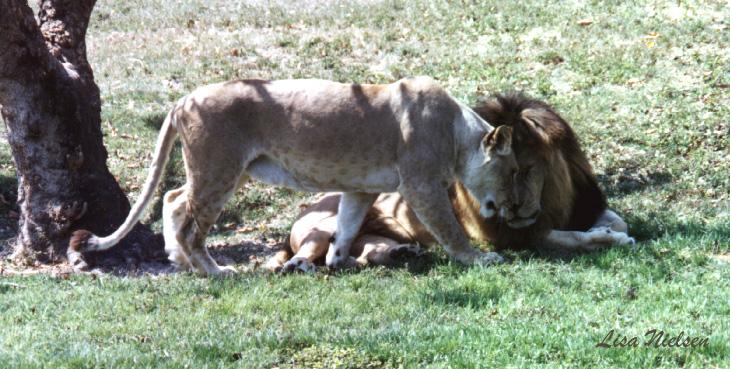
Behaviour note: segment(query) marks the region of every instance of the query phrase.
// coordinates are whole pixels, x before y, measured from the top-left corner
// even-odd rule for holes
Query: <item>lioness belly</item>
[[[284,158],[267,155],[261,155],[250,163],[246,170],[252,178],[272,185],[288,187],[292,189],[312,192],[331,191],[354,192],[388,192],[395,191],[399,184],[399,177],[395,166],[374,166],[369,168],[359,167],[333,166],[331,161],[323,160],[307,160],[307,158]]]

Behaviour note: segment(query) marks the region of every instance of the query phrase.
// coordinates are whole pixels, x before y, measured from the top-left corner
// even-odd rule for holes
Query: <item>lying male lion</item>
[[[449,188],[449,198],[458,221],[472,239],[492,243],[498,250],[543,247],[563,249],[590,249],[613,244],[634,243],[627,235],[627,224],[612,211],[606,209],[606,200],[598,185],[589,163],[569,125],[548,104],[516,94],[496,96],[474,110],[490,123],[500,127],[512,127],[514,134],[513,148],[520,168],[513,183],[513,208],[506,208],[502,218],[481,216],[479,202],[458,182]],[[371,264],[391,265],[403,256],[421,253],[418,244],[428,245],[437,242],[399,193],[381,194],[370,210],[350,251],[360,265]],[[330,245],[329,240],[336,227],[335,220],[340,199],[339,194],[328,194],[304,210],[291,229],[289,248],[279,253],[266,264],[269,269],[288,272],[296,270],[314,271],[314,263],[323,257]]]
[[[460,181],[480,205],[482,214],[492,216],[501,208],[509,207],[511,182],[518,165],[511,147],[511,128],[495,129],[471,110],[457,102],[430,78],[418,77],[383,85],[343,84],[320,80],[236,81],[205,86],[182,98],[167,116],[161,128],[149,176],[139,197],[122,226],[109,236],[100,238],[84,230],[76,231],[71,238],[67,256],[73,265],[84,267],[81,252],[108,249],[120,241],[135,225],[152,197],[177,134],[181,137],[187,180],[184,186],[165,194],[163,210],[163,232],[170,259],[184,268],[192,268],[203,275],[234,271],[229,267],[221,268],[209,255],[203,241],[228,198],[250,177],[272,184],[307,191],[342,191],[336,224],[331,233],[337,237],[326,258],[329,267],[343,267],[353,263],[349,249],[369,209],[381,192],[398,191],[451,257],[462,263],[489,264],[503,260],[496,252],[484,253],[472,248],[452,212],[447,189],[456,180]]]

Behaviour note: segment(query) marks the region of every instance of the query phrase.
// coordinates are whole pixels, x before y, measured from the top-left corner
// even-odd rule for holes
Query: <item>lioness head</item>
[[[468,174],[464,179],[464,185],[480,203],[480,214],[488,218],[507,211],[512,207],[512,194],[513,180],[518,170],[517,161],[512,146],[512,127],[502,126],[493,130],[484,137],[481,142],[481,149],[478,155],[474,155],[468,164],[467,170]]]

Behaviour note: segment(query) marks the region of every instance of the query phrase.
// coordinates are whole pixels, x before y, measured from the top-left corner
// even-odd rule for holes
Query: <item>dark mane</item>
[[[473,109],[473,110],[493,126],[506,125],[512,126],[515,133],[513,146],[519,162],[520,154],[528,150],[533,155],[539,155],[545,158],[558,154],[567,167],[568,177],[562,183],[556,171],[548,171],[552,176],[553,189],[548,184],[548,177],[541,196],[541,204],[546,215],[540,215],[536,224],[525,229],[508,232],[519,239],[518,233],[530,233],[530,227],[545,231],[543,228],[584,231],[590,228],[607,207],[605,195],[599,187],[591,166],[574,132],[568,123],[547,103],[527,97],[521,93],[514,92],[493,96]],[[540,132],[530,129],[525,120],[526,115],[534,117],[533,121],[539,126]],[[569,211],[562,216],[556,216],[556,206],[570,206]],[[549,204],[556,196],[560,199],[561,204]],[[509,228],[499,225],[497,232],[502,233]],[[547,207],[553,206],[552,213]],[[517,246],[512,244],[505,247]]]

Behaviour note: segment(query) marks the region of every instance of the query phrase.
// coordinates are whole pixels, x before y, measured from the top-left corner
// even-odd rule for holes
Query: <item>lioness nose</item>
[[[496,205],[494,201],[490,200],[488,201],[487,201],[485,205],[487,209],[492,210],[496,210]]]

